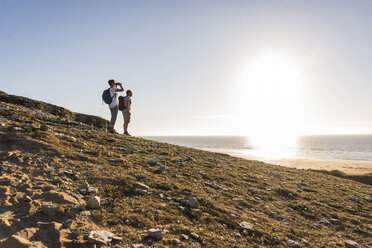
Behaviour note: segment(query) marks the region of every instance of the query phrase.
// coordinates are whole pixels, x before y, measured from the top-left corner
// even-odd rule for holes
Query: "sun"
[[[270,54],[268,55],[262,55],[254,59],[245,65],[238,79],[237,106],[237,112],[241,119],[247,134],[253,140],[253,144],[261,148],[276,148],[290,145],[301,130],[303,98],[303,79],[298,64],[293,60],[288,57],[278,54]]]

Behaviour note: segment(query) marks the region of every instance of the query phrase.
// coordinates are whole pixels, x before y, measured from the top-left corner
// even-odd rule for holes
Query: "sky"
[[[135,135],[236,135],[315,134],[372,133],[371,97],[372,87],[372,1],[366,0],[343,1],[323,0],[242,1],[196,0],[162,1],[123,1],[67,0],[61,1],[39,0],[0,0],[0,89],[12,94],[25,96],[62,106],[73,111],[101,116],[107,119],[111,116],[108,107],[102,103],[101,94],[108,87],[107,80],[113,79],[123,83],[124,88],[133,90],[132,120],[128,131]],[[119,114],[116,129],[122,132],[123,117]]]

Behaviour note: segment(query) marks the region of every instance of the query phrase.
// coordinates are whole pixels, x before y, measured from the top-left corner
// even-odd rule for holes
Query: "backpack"
[[[122,111],[126,109],[126,107],[124,103],[124,97],[123,96],[119,96],[118,100],[119,98],[119,110]]]
[[[104,89],[102,96],[102,100],[107,104],[111,104],[114,97],[115,97],[116,93],[115,93],[113,97],[111,97],[110,92],[110,88],[109,88],[105,90]]]

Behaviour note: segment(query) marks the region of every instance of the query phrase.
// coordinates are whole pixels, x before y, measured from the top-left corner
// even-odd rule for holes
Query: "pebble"
[[[234,244],[236,243],[236,240],[229,240],[229,243]]]
[[[136,181],[135,188],[136,186],[136,190],[142,190],[149,191],[150,189],[150,187],[145,184],[137,182]]]
[[[151,159],[146,163],[151,166],[155,166],[157,164],[158,160],[156,159]]]
[[[344,242],[346,243],[345,244],[346,248],[360,248],[359,244],[353,241],[348,240]]]
[[[313,219],[315,219],[315,215],[306,211],[303,211],[302,213],[305,217]]]
[[[180,239],[184,241],[189,239],[188,235],[182,234],[181,233]]]
[[[182,243],[181,242],[179,239],[174,239],[173,242],[173,244],[177,245]]]
[[[91,231],[88,237],[88,242],[92,243],[105,245],[109,245],[109,244],[112,240],[114,236],[115,235],[107,231],[103,230],[99,231],[94,230],[92,231]]]
[[[187,205],[191,208],[197,208],[199,205],[198,201],[194,198],[193,197],[189,199],[187,203]]]
[[[199,235],[198,235],[195,233],[191,233],[190,235],[190,239],[191,238],[195,240],[198,240],[199,239]]]
[[[241,228],[248,230],[252,230],[253,228],[253,224],[249,223],[250,222],[242,221],[244,222],[240,222],[239,225]]]
[[[98,209],[100,206],[100,198],[97,196],[95,196],[91,198],[87,201],[87,206],[91,209]]]
[[[158,229],[152,228],[147,231],[149,237],[155,240],[157,240],[157,241],[162,239],[163,237],[163,233],[161,229]]]
[[[292,240],[287,240],[286,243],[288,246],[293,247],[301,247],[303,246],[299,243]]]

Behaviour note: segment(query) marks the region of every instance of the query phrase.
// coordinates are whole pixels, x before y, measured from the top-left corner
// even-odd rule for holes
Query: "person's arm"
[[[119,84],[120,89],[116,89],[115,92],[115,93],[118,92],[123,92],[124,90],[124,88],[123,88],[121,83],[117,83],[118,86]]]
[[[127,102],[126,100],[126,110],[127,110],[129,114],[131,114],[130,111],[130,101],[132,100],[128,100]]]

